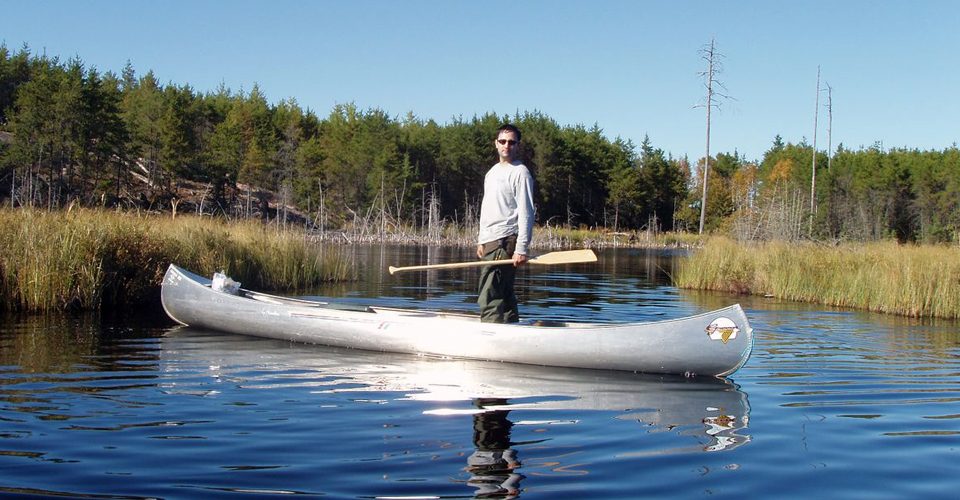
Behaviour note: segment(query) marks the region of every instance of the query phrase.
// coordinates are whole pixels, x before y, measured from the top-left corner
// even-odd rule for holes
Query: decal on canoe
[[[725,345],[728,341],[736,338],[740,328],[730,319],[725,317],[719,317],[707,326],[706,331],[711,340],[721,340]]]

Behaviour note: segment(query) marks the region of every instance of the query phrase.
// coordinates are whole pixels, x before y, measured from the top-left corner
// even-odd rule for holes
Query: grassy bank
[[[189,216],[172,217],[80,209],[64,212],[1,209],[0,215],[0,292],[3,302],[0,308],[29,311],[47,311],[67,309],[98,309],[106,305],[131,305],[156,300],[159,284],[168,263],[176,263],[207,276],[222,268],[245,286],[268,289],[307,287],[325,281],[351,278],[353,266],[337,248],[329,248],[311,243],[303,233],[264,225],[257,221],[230,222]]]
[[[725,238],[713,238],[683,261],[674,279],[676,285],[683,288],[715,290],[758,295],[918,317],[960,318],[960,247],[898,245],[894,242],[848,245],[829,247],[810,243],[804,244],[776,242],[757,244],[738,243]]]

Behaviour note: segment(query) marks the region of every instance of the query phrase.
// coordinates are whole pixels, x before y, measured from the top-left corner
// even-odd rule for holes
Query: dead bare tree
[[[427,232],[429,240],[436,245],[440,242],[443,230],[443,223],[440,218],[440,199],[433,187],[431,189],[429,199],[427,222]]]
[[[832,147],[832,87],[826,82],[827,98],[827,103],[826,107],[828,112],[828,125],[827,129],[828,139],[828,163],[827,165],[829,173],[831,171],[832,159],[833,154]]]
[[[725,86],[715,76],[722,71],[722,65],[719,59],[724,56],[716,50],[714,38],[712,38],[709,44],[700,50],[701,58],[707,62],[707,70],[698,74],[704,78],[706,90],[706,102],[702,107],[706,107],[706,148],[702,179],[703,183],[700,218],[699,223],[699,234],[703,234],[706,212],[708,187],[708,175],[710,167],[710,145],[711,123],[711,112],[714,107],[720,108],[720,98],[726,99],[731,97],[715,90],[719,87],[725,91]]]
[[[812,237],[813,229],[813,221],[816,208],[816,198],[815,194],[816,176],[817,137],[819,105],[819,96],[821,91],[820,84],[820,67],[818,64],[817,73],[817,84],[815,102],[814,129],[813,133],[812,172],[811,182],[810,201],[809,230]]]

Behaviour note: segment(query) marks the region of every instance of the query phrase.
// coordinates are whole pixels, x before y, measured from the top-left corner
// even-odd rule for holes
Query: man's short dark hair
[[[509,123],[505,123],[498,128],[495,137],[495,139],[499,137],[500,133],[505,131],[512,132],[516,135],[516,138],[518,142],[521,140],[521,133],[518,127],[514,125]]]

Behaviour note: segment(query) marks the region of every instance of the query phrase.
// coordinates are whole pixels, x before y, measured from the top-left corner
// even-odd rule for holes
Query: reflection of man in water
[[[507,419],[508,410],[492,410],[479,412],[473,416],[474,429],[473,440],[476,450],[467,460],[467,471],[472,474],[467,483],[477,489],[476,497],[496,497],[513,498],[519,495],[519,482],[525,477],[514,471],[520,468],[521,464],[512,448],[511,435],[512,422]],[[487,406],[504,405],[508,402],[504,399],[476,399],[473,404],[482,410]]]

